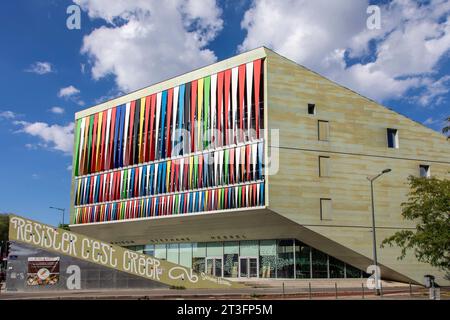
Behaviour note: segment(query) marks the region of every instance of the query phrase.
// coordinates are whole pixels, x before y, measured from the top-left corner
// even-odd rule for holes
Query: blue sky
[[[75,112],[113,97],[253,48],[264,45],[413,119],[439,131],[444,124],[443,119],[450,114],[449,99],[450,1],[380,1],[272,0],[216,1],[174,0],[169,2],[137,0],[129,1],[117,0],[34,1],[18,0],[5,2],[0,12],[2,48],[0,52],[0,86],[1,90],[0,113],[0,145],[1,155],[0,212],[12,212],[52,224],[60,222],[60,214],[47,208],[53,206],[69,209],[73,121]],[[70,30],[66,27],[67,7],[75,3],[81,7],[81,30]],[[381,10],[381,29],[367,29],[367,6],[376,4]]]

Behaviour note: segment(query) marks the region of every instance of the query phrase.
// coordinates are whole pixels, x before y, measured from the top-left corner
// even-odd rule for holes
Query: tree
[[[442,133],[447,134],[447,138],[450,138],[450,116],[445,119],[445,122],[447,122],[447,125],[442,129]]]
[[[7,214],[0,213],[0,241],[6,241],[8,240],[9,232],[9,215]]]
[[[450,180],[445,179],[416,177],[410,176],[408,180],[410,186],[410,190],[407,202],[401,204],[402,208],[402,216],[407,220],[416,221],[416,230],[401,230],[382,241],[382,248],[386,245],[392,246],[395,244],[401,248],[401,254],[398,259],[404,259],[407,250],[412,250],[419,261],[425,262],[446,272],[448,278],[450,275]]]

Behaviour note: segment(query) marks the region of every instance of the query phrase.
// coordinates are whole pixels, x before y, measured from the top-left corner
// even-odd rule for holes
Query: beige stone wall
[[[442,135],[351,91],[272,52],[267,49],[267,97],[268,128],[280,130],[279,152],[280,156],[279,172],[269,177],[269,209],[274,211],[324,236],[369,258],[372,254],[370,185],[366,177],[380,172],[386,168],[392,168],[391,172],[375,181],[375,206],[378,244],[386,237],[401,228],[414,228],[414,224],[402,220],[400,204],[407,199],[408,187],[406,179],[410,175],[419,175],[419,164],[430,164],[432,176],[450,178],[450,143]],[[423,274],[437,272],[432,267],[419,263],[410,254],[403,262],[396,259],[399,253],[398,248],[378,249],[379,260],[383,265],[422,283]],[[320,216],[320,198],[332,198],[332,220],[321,221]],[[398,129],[399,137],[399,149],[391,149],[387,147],[386,127]],[[330,136],[329,141],[318,141],[318,120],[329,120]],[[330,157],[330,177],[319,177],[319,155]],[[316,103],[316,115],[308,115],[307,103]],[[351,264],[351,257],[342,258]],[[326,251],[326,246],[318,249]],[[270,141],[270,147],[275,145]]]

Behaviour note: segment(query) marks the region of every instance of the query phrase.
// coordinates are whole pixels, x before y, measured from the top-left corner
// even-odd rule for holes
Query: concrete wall
[[[73,273],[67,273],[67,268],[74,265],[80,267],[80,290],[97,290],[120,289],[139,289],[162,288],[167,288],[167,286],[158,282],[146,279],[113,269],[107,268],[85,261],[68,256],[60,255],[28,245],[17,242],[12,242],[11,249],[9,256],[6,283],[6,291],[31,292],[39,292],[69,290],[67,286],[68,279]],[[27,285],[28,258],[30,257],[60,257],[60,269],[59,280],[56,284],[50,285]]]
[[[378,247],[384,238],[403,228],[414,228],[415,224],[402,219],[400,204],[406,200],[409,189],[406,178],[410,175],[419,176],[419,164],[430,164],[432,177],[450,178],[450,144],[444,136],[325,78],[267,49],[267,108],[269,129],[280,129],[280,139],[278,148],[280,156],[279,172],[268,177],[269,207],[268,208],[325,237],[322,246],[315,244],[318,250],[327,251],[326,239],[341,244],[368,258],[372,257],[371,209],[370,184],[366,177],[375,175],[385,168],[392,168],[391,172],[379,178],[375,183],[375,203]],[[441,282],[443,274],[427,265],[418,263],[412,255],[401,261],[397,260],[400,250],[396,248],[378,249],[379,263],[421,283],[425,273],[436,274]],[[332,219],[320,220],[320,198],[332,198]],[[399,149],[391,149],[387,146],[386,128],[399,129]],[[318,120],[329,120],[330,136],[328,141],[318,141]],[[319,156],[330,156],[330,177],[319,177]],[[308,115],[308,103],[316,103],[316,115]],[[352,257],[337,257],[351,264]],[[275,147],[274,141],[269,141],[269,148]]]

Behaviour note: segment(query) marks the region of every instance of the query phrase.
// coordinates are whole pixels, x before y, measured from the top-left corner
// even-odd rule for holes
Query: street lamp
[[[371,191],[371,195],[372,217],[372,223],[373,245],[373,259],[375,267],[376,277],[375,282],[376,280],[376,294],[380,296],[380,290],[378,287],[378,282],[379,278],[378,269],[377,255],[376,240],[375,218],[374,202],[374,198],[373,183],[376,179],[383,175],[383,174],[391,172],[391,169],[387,168],[389,169],[385,169],[380,173],[372,177],[368,177],[366,178],[370,181]]]
[[[64,220],[65,212],[65,208],[59,208],[50,206],[49,208],[52,209],[54,209],[62,212],[62,225],[64,228]]]

